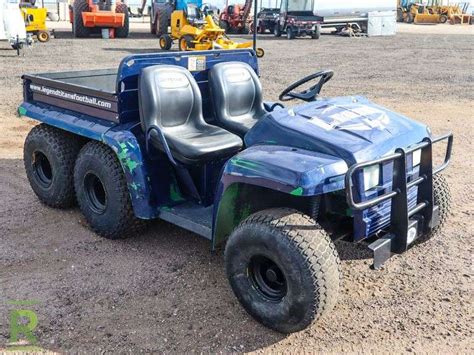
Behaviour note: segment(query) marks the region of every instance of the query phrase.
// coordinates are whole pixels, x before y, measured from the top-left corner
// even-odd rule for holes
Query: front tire
[[[173,41],[170,35],[166,34],[163,34],[159,39],[159,44],[161,49],[166,50],[170,50],[172,46]]]
[[[179,39],[178,43],[179,51],[188,51],[193,49],[194,47],[194,42],[193,44],[194,39],[193,36],[189,35],[185,35]]]
[[[451,213],[451,195],[449,185],[444,175],[438,174],[433,176],[433,203],[439,207],[439,224],[434,228],[427,234],[419,238],[418,242],[422,243],[430,239],[436,235],[441,229],[446,222],[449,217]]]
[[[74,170],[74,185],[79,206],[90,227],[98,234],[104,238],[113,239],[125,238],[139,231],[144,223],[135,217],[132,206],[126,180],[121,166],[114,152],[108,147],[98,141],[91,141],[82,148],[77,159]]]
[[[152,11],[150,6],[148,7],[148,11],[150,22],[150,33],[154,35],[156,35],[157,30],[156,29],[155,23],[153,23],[154,18],[153,17]]]
[[[230,236],[225,249],[225,260],[227,275],[231,286],[236,296],[246,311],[258,321],[270,328],[283,333],[290,333],[303,330],[333,308],[337,300],[340,284],[339,258],[331,240],[325,231],[311,218],[295,210],[282,208],[260,211],[250,216],[241,223]]]
[[[50,40],[50,36],[49,32],[45,31],[40,31],[37,33],[37,37],[38,41],[44,43],[49,41]]]
[[[68,208],[75,204],[75,197],[73,179],[74,164],[77,156],[82,144],[80,139],[72,134],[44,124],[41,124],[34,127],[27,136],[24,146],[24,164],[27,177],[33,190],[41,202],[48,206],[58,208]]]

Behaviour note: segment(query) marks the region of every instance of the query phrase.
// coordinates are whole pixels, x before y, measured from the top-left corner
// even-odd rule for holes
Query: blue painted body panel
[[[344,175],[348,169],[344,160],[328,155],[295,148],[273,145],[256,145],[246,149],[228,161],[224,168],[222,182],[227,186],[235,182],[243,182],[254,185],[263,186],[279,191],[299,196],[312,196],[344,189]]]
[[[23,111],[23,115],[44,123],[54,126],[90,139],[98,140],[102,140],[102,135],[108,130],[116,125],[115,123],[103,120],[100,120],[90,116],[79,115],[75,112],[40,103],[23,102],[20,106],[19,111]]]
[[[371,160],[393,152],[397,148],[409,146],[419,142],[429,134],[426,126],[377,105],[362,97],[338,97],[327,99],[323,99],[286,110],[277,110],[258,122],[245,136],[245,142],[248,147],[257,144],[275,144],[299,148],[339,157],[346,161],[350,165],[359,162]]]

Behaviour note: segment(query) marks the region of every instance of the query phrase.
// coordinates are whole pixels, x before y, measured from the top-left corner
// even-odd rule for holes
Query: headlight
[[[380,166],[378,165],[374,165],[363,169],[364,187],[365,191],[366,191],[378,185],[379,185],[380,175]]]
[[[421,149],[419,149],[415,151],[414,150],[412,158],[413,162],[413,167],[415,167],[419,165],[421,161]]]

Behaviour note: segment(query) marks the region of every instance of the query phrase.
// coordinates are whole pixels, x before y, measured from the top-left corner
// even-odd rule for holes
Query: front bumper
[[[320,24],[318,24],[311,23],[305,24],[295,23],[290,25],[287,27],[291,27],[294,32],[296,36],[310,36],[318,32],[318,26],[320,32]]]
[[[353,211],[361,211],[391,200],[390,222],[387,233],[368,246],[374,253],[374,268],[378,269],[395,253],[399,254],[407,250],[410,245],[420,236],[429,232],[439,224],[439,211],[433,200],[433,176],[446,168],[450,161],[454,136],[450,133],[433,139],[427,138],[420,143],[406,149],[399,148],[391,155],[370,161],[353,165],[347,172],[345,178],[345,189],[347,204]],[[388,162],[393,162],[393,172],[392,189],[383,194],[364,201],[356,202],[354,198],[354,191],[361,191],[359,184],[360,179],[354,179],[365,168],[375,165],[379,165]],[[407,156],[420,148],[421,157],[418,177],[408,182],[407,173]],[[444,161],[440,166],[433,168],[432,163],[432,145],[442,141],[447,141],[447,146]],[[413,187],[417,187],[416,203],[413,208],[409,202],[409,191],[413,191]]]

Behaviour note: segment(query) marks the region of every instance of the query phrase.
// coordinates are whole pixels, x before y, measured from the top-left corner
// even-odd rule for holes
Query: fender
[[[250,214],[262,208],[270,208],[272,202],[266,203],[265,191],[269,191],[280,199],[287,197],[310,197],[344,189],[344,176],[348,169],[346,162],[340,158],[320,153],[289,147],[273,145],[255,145],[238,154],[229,160],[224,167],[220,183],[215,197],[214,210],[213,246],[220,244],[239,223]],[[256,198],[251,198],[250,194],[260,195]]]
[[[102,136],[102,142],[112,148],[116,154],[121,165],[126,179],[131,200],[134,212],[138,218],[147,219],[151,219],[158,216],[159,212],[158,207],[150,205],[153,200],[150,181],[148,177],[149,175],[142,151],[139,143],[135,135],[131,131],[121,128],[119,129],[113,128],[105,132]]]

